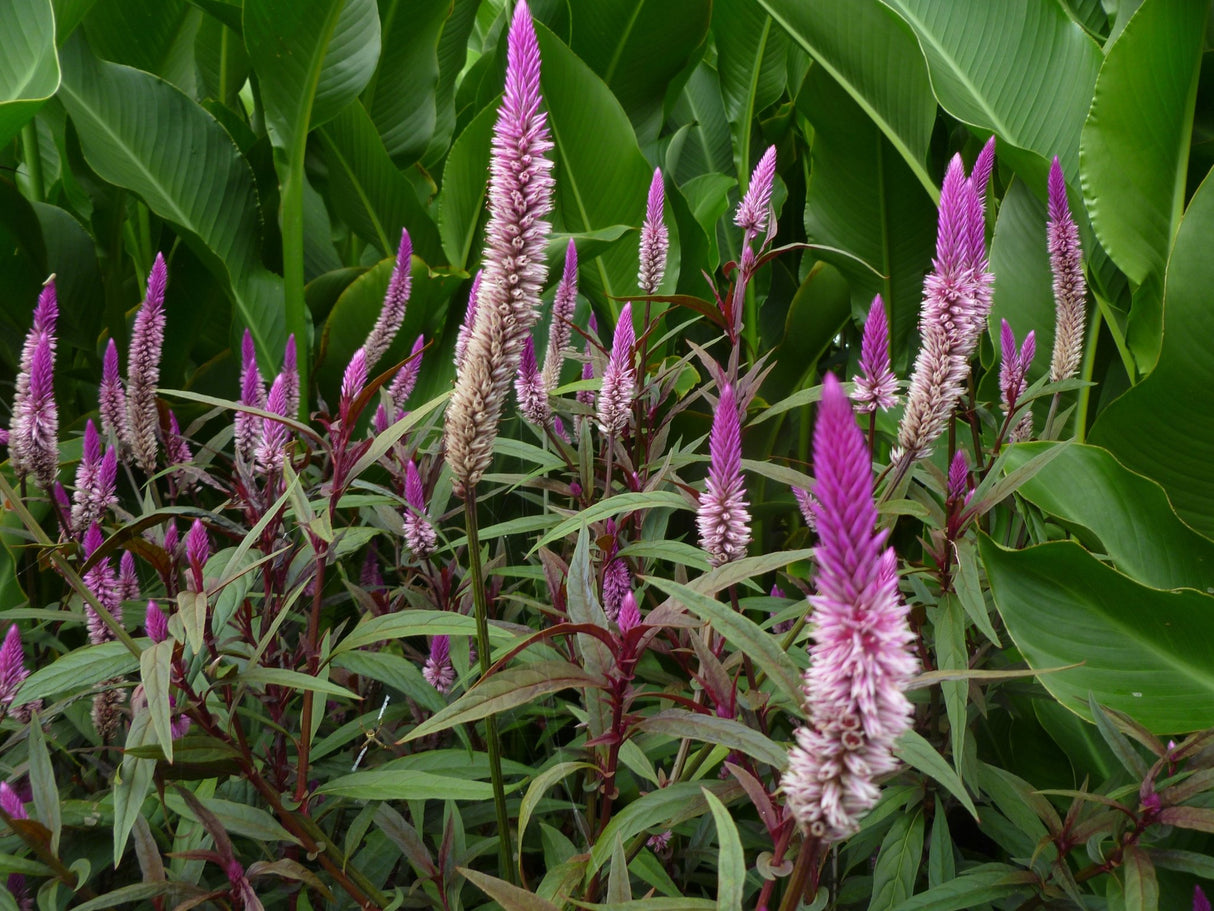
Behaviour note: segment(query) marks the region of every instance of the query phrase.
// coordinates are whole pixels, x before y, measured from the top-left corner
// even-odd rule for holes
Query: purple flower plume
[[[445,434],[446,452],[457,494],[463,496],[478,483],[489,464],[505,399],[515,374],[524,343],[537,319],[540,294],[546,278],[545,246],[550,224],[544,218],[552,209],[552,163],[545,155],[551,148],[545,115],[540,112],[540,54],[528,6],[520,0],[515,9],[508,36],[505,90],[493,136],[488,199],[487,248],[473,329],[448,407]]]
[[[344,373],[340,391],[340,410],[343,416],[347,413],[352,402],[362,391],[366,384],[368,376],[368,363],[364,347],[360,347],[353,353]]]
[[[285,423],[265,417],[262,421],[261,437],[255,453],[256,462],[260,469],[266,473],[278,470],[282,466],[283,448],[288,438],[289,430]],[[276,377],[267,398],[266,410],[274,414],[285,416],[289,415],[286,393],[288,380],[285,372]]]
[[[609,620],[616,620],[625,594],[632,589],[632,579],[625,560],[615,557],[608,562],[603,574],[602,598],[604,611]]]
[[[170,408],[167,413],[168,417],[168,428],[165,437],[166,461],[170,466],[188,466],[193,460],[193,455],[188,442],[181,430],[175,413]]]
[[[547,348],[542,372],[544,385],[550,395],[558,385],[560,374],[569,346],[572,328],[572,321],[578,290],[578,259],[574,242],[571,238],[567,246],[563,273],[555,293]]]
[[[421,353],[425,346],[424,335],[419,335],[416,340],[411,350],[410,358],[393,379],[389,387],[389,394],[397,413],[395,418],[399,420],[403,415],[403,406],[415,387],[420,373],[421,359]]]
[[[44,490],[51,491],[58,475],[58,416],[53,387],[56,340],[55,333],[58,311],[55,283],[52,277],[45,285],[36,304],[31,328],[24,341],[15,388],[12,419],[9,434],[10,457],[15,472],[20,478],[30,473]]]
[[[1012,411],[1025,390],[1027,373],[1035,354],[1035,332],[1031,331],[1027,334],[1019,351],[1017,351],[1015,335],[1005,318],[1001,323],[1001,353],[1000,386],[1005,411]]]
[[[29,673],[24,664],[24,655],[19,628],[14,623],[9,629],[0,650],[0,713],[6,714],[18,689]],[[18,710],[17,715],[22,714],[22,708],[26,717],[31,706],[27,705]],[[6,806],[11,815],[16,815]]]
[[[434,553],[436,545],[436,532],[428,516],[423,485],[416,465],[411,459],[406,466],[405,489],[406,509],[403,522],[403,532],[406,544],[411,552],[418,558],[424,560]]]
[[[897,380],[891,369],[888,324],[884,305],[880,295],[875,295],[864,328],[861,346],[860,366],[862,373],[854,378],[855,390],[852,397],[857,403],[857,412],[870,413],[877,409],[886,410],[896,405]]]
[[[185,553],[190,572],[189,580],[191,590],[199,592],[204,590],[203,570],[210,555],[210,544],[206,529],[201,520],[195,520],[185,538]]]
[[[466,307],[464,319],[458,331],[454,352],[454,361],[457,371],[462,367],[475,322],[478,306],[479,290],[484,270],[478,270],[472,282]]]
[[[167,273],[163,256],[158,253],[148,278],[145,299],[135,319],[128,353],[127,374],[127,419],[132,453],[138,466],[150,475],[155,469],[157,450],[157,433],[159,422],[155,398],[159,379],[161,353],[164,339],[165,323],[164,299],[167,280]]]
[[[445,635],[440,635],[433,638],[430,645],[430,653],[422,672],[427,682],[439,692],[445,694],[449,692],[454,682],[455,672],[450,659],[449,644],[449,637]]]
[[[106,557],[96,563],[83,574],[83,582],[103,608],[113,616],[120,619],[121,594],[110,557]],[[91,605],[85,604],[86,626],[91,644],[97,644],[115,639],[113,632]],[[102,544],[105,537],[99,526],[94,523],[85,532],[82,543],[82,552],[87,561]]]
[[[812,492],[798,487],[793,487],[792,491],[808,530],[817,533],[817,521],[816,516],[817,502]]]
[[[814,433],[814,468],[817,480],[815,509],[820,539],[816,552],[818,593],[811,599],[814,609],[810,668],[805,674],[804,688],[809,724],[798,730],[782,786],[793,816],[810,836],[833,842],[857,831],[861,817],[879,800],[876,778],[897,768],[890,748],[910,724],[911,706],[903,692],[918,667],[908,648],[913,638],[907,623],[907,611],[898,594],[896,560],[892,548],[885,547],[886,531],[877,530],[871,464],[866,444],[840,383],[828,373]]]
[[[124,551],[120,557],[118,574],[116,584],[116,594],[119,601],[125,601],[136,600],[139,595],[139,583],[136,571],[134,556],[130,551]]]
[[[548,399],[548,392],[536,359],[533,339],[529,335],[524,344],[515,381],[515,387],[521,412],[527,421],[541,427],[547,424],[551,418],[551,409]]]
[[[1211,911],[1211,905],[1207,897],[1199,886],[1194,886],[1193,911]]]
[[[154,601],[148,600],[146,608],[144,625],[148,636],[155,643],[164,642],[168,637],[168,617]]]
[[[242,342],[241,404],[261,409],[265,409],[266,399],[265,384],[258,368],[254,340],[250,331],[246,328]],[[246,464],[251,463],[261,438],[261,417],[237,410],[234,420],[234,433],[236,453]]]
[[[1086,286],[1082,265],[1082,254],[1078,229],[1071,215],[1067,198],[1065,180],[1057,157],[1052,162],[1048,180],[1049,216],[1047,235],[1056,311],[1055,333],[1050,372],[1051,383],[1073,377],[1077,374],[1083,346]]]
[[[294,417],[298,412],[300,401],[300,387],[296,346],[294,334],[290,334],[285,347],[281,374],[283,378],[283,395],[284,409],[281,413],[285,416]]]
[[[958,450],[951,461],[947,477],[947,496],[949,500],[954,501],[962,500],[967,492],[969,470],[966,456],[962,450]]]
[[[700,495],[697,522],[701,545],[713,566],[718,566],[745,556],[750,539],[749,517],[741,466],[741,432],[738,405],[732,386],[726,385],[722,390],[714,415],[710,438],[710,464],[705,493]]]
[[[621,633],[626,634],[641,624],[641,617],[638,605],[634,593],[630,590],[623,595],[619,610],[617,620]]]
[[[633,351],[635,344],[635,334],[632,321],[631,303],[629,301],[621,310],[614,334],[612,348],[604,373],[597,404],[597,421],[603,433],[613,436],[620,436],[627,430],[636,384],[633,363]]]
[[[752,172],[747,190],[740,203],[735,216],[735,224],[745,231],[745,242],[748,246],[751,240],[765,234],[769,227],[772,191],[776,164],[776,151],[774,146],[769,146]]]
[[[129,436],[126,423],[126,398],[123,384],[120,375],[118,354],[115,341],[111,338],[108,342],[103,361],[102,377],[99,392],[99,411],[103,431],[121,445],[129,445]]]
[[[411,266],[412,250],[411,241],[407,230],[403,230],[394,266],[379,316],[363,345],[368,371],[372,371],[391,344],[404,320],[406,307],[411,291]]]
[[[660,169],[655,169],[648,196],[646,214],[641,231],[639,258],[638,285],[643,294],[655,295],[665,273],[669,242],[668,231],[663,221],[664,196],[662,175]]]
[[[0,808],[13,819],[28,819],[28,814],[23,799],[11,785],[6,782],[0,781]]]

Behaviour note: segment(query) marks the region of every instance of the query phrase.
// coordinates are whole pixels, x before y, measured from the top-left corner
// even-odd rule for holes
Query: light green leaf
[[[934,614],[935,620],[936,649],[939,670],[969,670],[968,652],[966,646],[966,626],[964,613],[957,597],[947,593],[941,599]],[[941,685],[949,723],[954,767],[960,780],[962,776],[961,767],[965,752],[965,740],[968,729],[967,714],[968,680],[943,681]]]
[[[141,677],[147,702],[152,728],[168,762],[173,763],[173,739],[171,729],[171,712],[168,693],[174,645],[172,638],[153,644],[142,652],[140,659]]]
[[[491,783],[406,769],[361,771],[339,777],[320,786],[316,792],[357,800],[388,800],[399,801],[422,800],[459,800],[492,801],[493,789]]]
[[[593,763],[578,761],[558,762],[534,777],[529,784],[520,804],[518,815],[518,843],[523,844],[525,832],[531,817],[543,796],[551,786],[574,772],[596,768]]]
[[[922,772],[943,786],[959,800],[976,820],[980,818],[973,802],[957,774],[925,739],[913,730],[908,730],[898,740],[893,751],[895,755],[912,767]]]
[[[669,491],[652,491],[618,494],[598,502],[565,520],[541,537],[529,552],[533,554],[541,548],[576,532],[581,528],[605,519],[640,510],[648,511],[659,508],[665,508],[689,510],[693,508],[685,497]]]
[[[486,894],[500,904],[504,911],[562,911],[558,907],[540,896],[522,889],[498,878],[463,867],[456,867],[458,872]]]
[[[675,738],[690,738],[712,745],[718,745],[742,752],[779,770],[787,766],[787,749],[782,747],[761,733],[735,720],[712,715],[695,713],[682,709],[665,709],[638,722],[635,727],[638,731],[663,734]]]
[[[868,911],[889,911],[896,908],[912,894],[923,850],[924,818],[921,808],[912,815],[904,814],[897,817],[882,842],[877,858],[873,876],[873,891]]]
[[[28,773],[33,801],[38,820],[42,822],[51,833],[51,852],[58,855],[62,829],[62,821],[60,797],[41,721],[37,711],[32,711],[28,731]]]
[[[439,635],[476,637],[476,623],[473,617],[448,611],[416,609],[386,614],[366,620],[353,628],[333,649],[332,653],[334,657],[348,651],[385,641],[412,636],[434,636]],[[518,635],[491,623],[489,629],[491,641],[496,645],[509,644],[517,641]]]
[[[4,146],[59,88],[60,72],[55,40],[55,18],[50,0],[6,0],[0,17],[10,25],[0,30],[0,146]]]
[[[61,656],[46,666],[37,669],[24,681],[13,700],[15,706],[68,693],[78,692],[100,682],[129,674],[139,667],[139,659],[129,652],[123,643],[114,641],[96,645],[87,645]]]
[[[355,693],[322,677],[315,677],[310,674],[277,667],[250,667],[224,680],[230,683],[258,686],[276,685],[298,690],[323,694],[357,701],[360,697]]]
[[[1031,893],[1035,890],[1036,875],[1031,871],[1017,869],[1008,865],[991,863],[978,865],[950,881],[939,885],[904,901],[896,907],[894,911],[963,911],[980,906],[984,903],[1011,896]]]
[[[701,793],[712,813],[717,831],[719,845],[718,862],[717,911],[730,911],[742,906],[746,875],[746,865],[740,838],[732,816],[716,795],[706,788],[701,788]]]
[[[788,76],[788,35],[761,6],[749,0],[715,0],[712,6],[712,27],[717,50],[717,67],[725,109],[734,137],[734,159],[739,185],[746,186],[754,164],[751,160],[751,133],[759,112],[776,102],[784,92]]]
[[[132,751],[153,742],[155,738],[150,730],[149,712],[143,711],[135,714],[127,734],[123,756],[113,784],[113,835],[114,847],[113,854],[115,868],[120,863],[131,831],[137,819],[142,818],[142,805],[151,788],[155,767],[155,760],[134,755]]]

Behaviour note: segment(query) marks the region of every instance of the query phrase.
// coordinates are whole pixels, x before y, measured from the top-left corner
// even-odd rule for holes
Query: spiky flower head
[[[340,392],[340,411],[342,415],[346,415],[353,401],[362,391],[366,384],[368,376],[368,364],[364,348],[360,347],[353,354],[344,372]]]
[[[1199,886],[1194,886],[1193,911],[1211,911],[1211,905],[1207,897]]]
[[[646,214],[641,231],[639,258],[638,285],[643,294],[655,295],[665,273],[669,242],[668,231],[663,220],[664,196],[663,181],[660,169],[655,169],[648,196]]]
[[[14,819],[28,819],[28,814],[24,801],[14,788],[5,781],[0,781],[0,808],[10,817]]]
[[[185,540],[185,555],[190,571],[189,580],[191,590],[200,592],[204,590],[203,570],[210,555],[210,542],[205,527],[200,519],[196,519],[187,533]]]
[[[155,397],[159,380],[160,362],[165,330],[164,298],[167,281],[167,272],[163,256],[158,253],[148,277],[145,299],[134,321],[128,354],[127,373],[127,422],[132,453],[137,465],[149,475],[155,470],[157,451],[157,434],[159,423]]]
[[[15,472],[20,478],[31,473],[39,485],[48,492],[52,490],[58,474],[58,416],[53,387],[56,340],[55,333],[58,311],[53,275],[44,286],[34,310],[31,328],[24,341],[14,393],[12,418],[9,433],[10,458]]]
[[[540,111],[540,55],[527,3],[520,1],[516,6],[508,36],[505,90],[494,133],[488,193],[489,220],[486,229],[487,248],[474,325],[447,412],[445,443],[457,495],[465,496],[479,481],[489,464],[505,399],[515,374],[523,345],[536,321],[541,292],[546,276],[545,244],[550,225],[543,219],[552,209],[552,163],[545,155],[552,148],[544,115]]]
[[[1078,229],[1069,209],[1065,180],[1056,156],[1052,163],[1048,179],[1049,217],[1047,236],[1056,311],[1055,331],[1050,372],[1051,382],[1058,382],[1075,376],[1078,372],[1083,346],[1086,286],[1082,264],[1082,252]]]
[[[816,500],[812,492],[798,487],[793,487],[792,491],[808,530],[815,533],[817,530],[815,508],[816,510]]]
[[[541,427],[547,424],[551,418],[551,409],[548,398],[548,391],[544,383],[536,358],[533,338],[528,336],[524,343],[515,383],[520,410],[527,421]]]
[[[551,395],[559,383],[560,374],[569,346],[572,329],[572,321],[578,290],[578,259],[575,245],[572,237],[567,245],[563,273],[555,293],[547,348],[542,372],[544,385]]]
[[[187,466],[193,461],[193,454],[187,441],[180,428],[175,412],[169,408],[168,413],[168,427],[165,439],[166,461],[171,466]]]
[[[146,607],[144,627],[149,637],[154,643],[164,642],[168,637],[168,617],[155,601],[149,600]]]
[[[394,266],[379,316],[363,345],[368,373],[373,369],[390,346],[403,322],[407,304],[411,291],[411,268],[412,248],[408,230],[403,230]]]
[[[633,364],[633,350],[635,343],[635,334],[632,321],[631,305],[629,301],[621,310],[614,334],[612,348],[604,373],[597,404],[597,421],[601,431],[610,436],[620,436],[627,430],[636,386]]]
[[[803,682],[809,725],[798,729],[782,785],[792,815],[811,837],[835,842],[857,831],[861,817],[879,800],[876,778],[897,767],[890,748],[911,723],[911,706],[903,692],[918,667],[908,648],[913,638],[907,623],[907,611],[898,594],[896,560],[892,548],[885,547],[886,530],[877,530],[871,466],[865,442],[840,383],[828,373],[814,433],[815,506],[820,542],[816,550],[817,594],[810,599],[814,607],[811,664]]]
[[[1035,353],[1035,332],[1030,330],[1018,352],[1014,333],[1005,318],[1001,323],[1001,353],[1000,386],[1005,411],[1012,411],[1025,390],[1027,373]]]
[[[421,354],[425,346],[424,335],[419,335],[412,348],[409,359],[393,379],[389,387],[389,394],[397,413],[397,420],[403,415],[403,406],[411,394],[416,385],[419,376],[422,357]]]
[[[958,449],[950,463],[947,479],[947,496],[950,501],[958,501],[964,498],[968,487],[969,468],[964,451]]]
[[[735,224],[745,232],[745,241],[748,245],[751,240],[767,233],[771,214],[771,201],[776,163],[776,153],[775,146],[769,146],[755,167],[751,175],[747,190],[740,203],[735,216]]]
[[[854,378],[855,388],[852,397],[857,403],[857,412],[870,413],[878,409],[887,410],[896,404],[897,380],[891,369],[888,324],[884,304],[879,294],[874,297],[865,324],[862,338],[860,364],[862,373]]]
[[[475,323],[477,311],[480,286],[484,272],[484,269],[478,271],[474,277],[470,290],[463,321],[459,328],[454,350],[454,362],[457,372],[462,366]]]
[[[76,483],[71,510],[71,524],[74,531],[80,535],[90,525],[100,521],[107,509],[118,501],[115,494],[116,480],[116,456],[111,445],[103,457],[99,435],[93,421],[88,419],[83,440],[82,458],[77,468]]]
[[[119,562],[119,570],[116,585],[116,594],[119,601],[137,600],[139,593],[139,582],[136,571],[134,556],[132,552],[128,550],[122,553]]]
[[[630,589],[623,596],[619,610],[617,620],[621,633],[626,634],[641,624],[641,617],[638,604],[633,593]]]
[[[297,354],[295,338],[292,332],[286,343],[281,374],[283,378],[283,388],[284,416],[295,417],[298,411],[300,403],[300,383],[297,362]]]
[[[262,420],[261,438],[255,453],[256,463],[263,472],[272,472],[281,468],[283,459],[283,450],[289,434],[288,427],[280,421],[267,418]],[[276,377],[267,397],[266,410],[273,414],[284,416],[289,415],[286,394],[288,378],[284,372]]]
[[[17,625],[13,624],[9,629],[0,650],[0,713],[7,713],[17,691],[29,673],[24,664],[24,655],[20,631]]]
[[[970,176],[970,182],[978,197],[979,203],[985,207],[985,195],[994,166],[996,143],[995,136],[992,134],[982,148],[973,165]]]
[[[750,539],[749,517],[741,466],[741,433],[738,406],[732,386],[726,384],[722,390],[714,415],[710,438],[710,464],[705,493],[700,495],[697,522],[701,546],[707,552],[711,565],[718,566],[745,556]]]
[[[117,579],[110,557],[104,557],[83,574],[82,580],[95,599],[111,616],[121,619],[120,608],[121,600]],[[114,633],[92,605],[85,602],[86,626],[90,642],[96,644],[113,640]],[[90,559],[104,541],[104,535],[100,527],[95,524],[86,529],[82,542],[82,550],[85,560]]]
[[[242,341],[241,404],[261,409],[265,409],[266,397],[265,385],[257,364],[255,344],[251,331],[246,327]],[[247,464],[252,462],[261,437],[261,417],[242,411],[237,411],[234,420],[234,435],[236,452],[239,458]]]
[[[406,544],[412,553],[419,559],[425,559],[434,553],[437,539],[436,532],[428,517],[423,484],[414,460],[409,460],[406,466],[405,487],[406,509],[403,524],[403,531]]]
[[[427,682],[439,692],[445,694],[449,693],[455,678],[455,671],[450,659],[449,644],[449,637],[445,635],[439,635],[432,638],[430,645],[430,653],[424,666],[422,673]]]
[[[609,561],[603,572],[602,598],[604,611],[608,619],[613,621],[617,619],[624,596],[632,587],[632,579],[625,560],[615,557]]]
[[[119,359],[115,341],[111,338],[108,342],[103,360],[102,377],[99,390],[99,412],[103,431],[111,438],[121,445],[129,445],[127,425],[126,398],[123,384],[120,376]]]

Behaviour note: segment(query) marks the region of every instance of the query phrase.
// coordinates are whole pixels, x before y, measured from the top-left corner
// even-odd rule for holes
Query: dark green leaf
[[[493,789],[490,783],[412,770],[362,771],[338,777],[320,786],[315,792],[358,800],[410,801],[415,800],[460,800],[489,801],[493,799]]]
[[[4,145],[31,119],[50,96],[54,95],[60,84],[60,71],[55,45],[55,19],[50,0],[9,0],[3,14],[7,26],[0,31],[0,146]]]
[[[82,690],[100,682],[129,674],[139,667],[139,659],[131,654],[122,642],[108,642],[97,645],[87,645],[61,656],[48,665],[36,670],[26,679],[13,700],[14,706]]]
[[[896,908],[912,894],[923,850],[924,820],[923,814],[921,809],[912,815],[906,814],[897,817],[882,842],[873,875],[873,891],[869,911],[886,911]]]

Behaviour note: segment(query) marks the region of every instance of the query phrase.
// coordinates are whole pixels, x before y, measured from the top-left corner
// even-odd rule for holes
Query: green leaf
[[[671,112],[673,122],[683,125],[671,139],[664,170],[674,178],[699,223],[704,227],[715,252],[716,221],[728,206],[727,191],[736,185],[736,178],[728,176],[733,169],[732,145],[728,121],[724,110],[718,73],[711,65],[702,61],[690,75]],[[692,181],[701,177],[708,183],[697,191]],[[712,218],[704,208],[709,205],[717,212]]]
[[[50,0],[8,0],[2,15],[8,26],[0,31],[0,146],[4,146],[37,112],[58,89],[60,82],[60,69],[55,43],[55,18]]]
[[[898,740],[893,751],[895,755],[912,767],[922,772],[942,785],[959,800],[977,821],[979,815],[969,795],[957,774],[925,739],[913,730],[908,730]]]
[[[305,673],[277,667],[250,667],[224,680],[229,683],[259,686],[275,685],[303,691],[321,693],[328,695],[357,701],[360,697],[355,693],[324,678]]]
[[[490,159],[490,141],[497,114],[496,102],[478,113],[464,128],[449,150],[444,169],[443,185],[437,200],[437,223],[447,261],[455,267],[467,268],[472,257],[472,244],[482,213],[487,187],[487,176]]]
[[[729,911],[742,907],[746,875],[746,866],[741,841],[732,816],[716,795],[706,788],[701,788],[701,794],[711,810],[717,831],[719,845],[717,871],[718,875],[717,894],[717,911]]]
[[[169,688],[174,642],[171,638],[144,649],[140,657],[141,679],[156,740],[160,745],[169,764],[173,763],[173,739],[171,729],[171,711],[169,703]]]
[[[406,769],[361,771],[339,777],[320,786],[315,792],[358,800],[460,800],[491,801],[494,797],[491,783]]]
[[[618,494],[598,502],[565,520],[542,536],[531,549],[531,554],[546,546],[598,521],[641,510],[648,511],[659,508],[689,510],[693,508],[685,497],[669,491],[650,491]]]
[[[1001,319],[1006,318],[1020,340],[1031,330],[1035,332],[1036,350],[1043,354],[1052,351],[1055,320],[1055,307],[1052,289],[1052,277],[1046,252],[1046,209],[1044,201],[1032,192],[1025,180],[1018,177],[1011,181],[1000,203],[990,251],[991,271],[999,277],[996,283],[990,325],[998,328]],[[1037,367],[1030,372],[1030,381],[1047,371],[1048,357],[1037,356]]]
[[[675,738],[690,738],[712,745],[718,745],[742,752],[779,770],[787,766],[787,749],[780,746],[761,733],[735,720],[704,714],[695,713],[682,709],[666,709],[643,719],[635,725],[635,730],[666,735]]]
[[[608,629],[608,621],[597,594],[597,578],[592,566],[590,555],[590,538],[588,526],[584,525],[580,529],[566,578],[568,620],[576,624],[589,624],[604,629]],[[606,679],[614,668],[615,661],[606,644],[595,636],[580,632],[576,638],[578,651],[582,665],[588,673],[600,679]],[[599,738],[606,732],[610,723],[611,703],[609,694],[601,691],[587,693],[587,730],[591,739]]]
[[[873,296],[880,292],[890,315],[892,351],[902,352],[915,329],[920,308],[923,274],[933,259],[936,211],[932,198],[914,178],[913,173],[882,132],[823,67],[812,69],[798,97],[798,106],[813,124],[812,167],[805,208],[805,228],[808,241],[842,249],[870,265],[880,276],[845,256],[818,254],[841,271],[852,286],[852,311],[866,313]]]
[[[1191,588],[1206,592],[1214,586],[1214,543],[1189,529],[1175,514],[1164,492],[1156,483],[1124,468],[1108,451],[1096,446],[1073,444],[1021,486],[1018,493],[1051,515],[1086,528],[1095,534],[1114,567],[1146,586],[1164,589]],[[1005,471],[1014,470],[1051,445],[1042,442],[1015,446],[1008,454]]]
[[[79,692],[100,682],[127,675],[139,667],[139,660],[119,641],[94,645],[87,645],[61,656],[48,665],[37,669],[24,682],[13,699],[13,705],[18,706],[39,699],[47,699],[67,693]]]
[[[761,6],[748,0],[716,0],[712,7],[712,27],[717,50],[717,66],[724,106],[734,137],[734,160],[740,185],[746,186],[753,166],[750,157],[751,144],[750,136],[759,112],[776,102],[784,92],[788,76],[788,35]]]
[[[873,875],[873,891],[868,911],[886,911],[896,908],[912,894],[923,850],[924,818],[921,808],[912,815],[905,814],[897,817],[882,841]]]
[[[128,731],[121,763],[113,784],[113,855],[115,868],[120,863],[131,831],[137,819],[142,818],[142,805],[151,788],[155,769],[155,760],[136,756],[131,752],[156,740],[150,729],[150,718],[147,710],[135,714]]]
[[[246,803],[199,795],[195,795],[199,803],[222,824],[223,828],[232,834],[271,844],[281,842],[299,845],[299,840],[291,834],[266,811]],[[166,802],[173,811],[184,816],[195,817],[195,813],[184,798],[176,791],[167,791],[165,796]]]
[[[945,594],[941,599],[934,614],[937,658],[939,670],[969,670],[968,652],[966,646],[966,624],[959,598],[951,594]],[[967,714],[968,681],[943,681],[941,686],[945,702],[949,724],[953,764],[960,780],[962,776],[961,768],[965,752],[965,740],[968,729]]]
[[[1157,911],[1159,904],[1159,887],[1154,866],[1145,850],[1135,845],[1127,846],[1123,854],[1125,877],[1124,899],[1126,911]]]
[[[534,777],[529,784],[521,802],[518,813],[518,843],[524,843],[524,836],[531,817],[547,790],[556,783],[576,771],[595,769],[594,763],[579,761],[558,762]]]
[[[37,711],[32,711],[28,731],[28,776],[37,817],[51,833],[50,849],[53,854],[58,855],[62,824],[60,795],[57,785],[40,717]]]
[[[1096,236],[1113,261],[1137,287],[1127,337],[1141,372],[1148,372],[1159,352],[1162,323],[1161,294],[1168,253],[1183,211],[1187,164],[1208,4],[1200,0],[1145,0],[1106,55],[1083,132],[1080,165],[1085,201]]]
[[[1031,871],[1022,870],[1003,864],[982,864],[967,871],[954,879],[914,896],[899,904],[894,911],[966,911],[994,900],[1035,891],[1036,874]]]
[[[933,200],[938,199],[938,190],[925,165],[937,109],[925,61],[914,33],[898,15],[879,0],[825,0],[811,4],[798,0],[759,0],[760,4],[839,83],[887,137]]]
[[[360,93],[373,74],[380,52],[380,22],[375,0],[246,0],[243,11],[243,32],[248,52],[258,77],[262,104],[265,110],[266,127],[275,146],[287,149],[299,135],[330,121]]]
[[[456,867],[458,872],[491,898],[500,904],[504,911],[562,911],[558,906],[535,894],[522,889],[498,878],[463,867]]]
[[[208,600],[206,592],[183,591],[178,593],[177,600],[178,612],[182,619],[186,634],[187,642],[195,654],[201,653],[204,645],[205,628],[208,609]]]
[[[194,80],[193,40],[197,22],[186,0],[123,0],[119,3],[103,2],[94,4],[83,20],[84,30],[90,46],[98,57],[160,76],[188,93],[192,93]]]
[[[508,668],[480,681],[454,702],[416,727],[396,743],[403,743],[527,704],[542,696],[573,687],[599,687],[602,682],[575,665],[562,661],[543,661],[530,665]]]
[[[350,633],[334,646],[331,655],[336,656],[347,651],[390,640],[412,636],[432,636],[441,635],[474,637],[476,633],[475,618],[450,611],[412,609],[407,611],[386,614],[366,620],[353,628]],[[489,628],[491,641],[498,645],[514,643],[518,638],[515,634],[491,624]]]
[[[227,133],[211,115],[174,87],[144,72],[97,60],[77,35],[62,50],[63,83],[58,94],[76,126],[87,163],[106,181],[137,193],[153,211],[176,226],[192,248],[232,296],[243,321],[251,329],[259,351],[274,357],[285,345],[281,279],[264,269],[256,257],[260,246],[257,196],[251,169]]]
[[[1077,174],[1080,134],[1102,61],[1100,47],[1052,0],[999,0],[967,5],[963,11],[947,0],[887,0],[913,29],[926,56],[936,99],[952,115],[983,130],[995,132],[1003,143],[1034,153],[1046,162],[1057,154],[1066,175]],[[1003,148],[1004,156],[1014,150]]]
[[[1086,718],[1089,693],[1101,704],[1127,714],[1155,733],[1187,732],[1214,724],[1214,679],[1205,645],[1214,629],[1214,598],[1194,591],[1165,592],[1143,586],[1105,566],[1073,542],[1052,543],[1017,552],[1006,550],[984,535],[979,545],[997,605],[1013,640],[1030,665],[1037,669],[1081,662],[1082,666],[1042,676],[1039,680],[1062,705]]]

